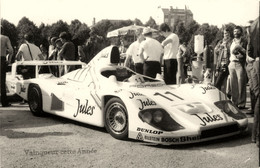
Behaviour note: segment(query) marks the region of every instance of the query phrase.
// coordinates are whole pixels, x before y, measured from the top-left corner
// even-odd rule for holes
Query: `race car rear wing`
[[[64,66],[64,70],[66,74],[68,70],[68,66],[73,65],[77,65],[82,67],[86,66],[86,64],[80,61],[64,61],[66,60],[54,61],[49,60],[47,61],[18,61],[12,64],[11,74],[14,78],[17,72],[17,67],[20,66],[35,66],[35,78],[38,78],[39,72],[41,66]]]

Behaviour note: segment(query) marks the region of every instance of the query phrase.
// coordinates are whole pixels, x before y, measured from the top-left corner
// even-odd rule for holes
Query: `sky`
[[[228,23],[232,23],[243,26],[250,20],[255,20],[259,15],[259,0],[0,0],[0,17],[7,20],[15,25],[17,25],[20,19],[25,16],[35,23],[38,27],[41,23],[48,24],[56,23],[59,20],[63,20],[69,24],[72,20],[77,19],[83,23],[87,23],[88,27],[92,25],[93,18],[95,18],[97,22],[103,19],[111,19],[116,20],[121,19],[125,20],[139,18],[144,24],[148,21],[151,15],[155,19],[155,14],[159,5],[163,8],[170,8],[171,5],[174,8],[184,9],[186,5],[193,13],[193,17],[199,24],[208,23],[220,27],[224,24]]]

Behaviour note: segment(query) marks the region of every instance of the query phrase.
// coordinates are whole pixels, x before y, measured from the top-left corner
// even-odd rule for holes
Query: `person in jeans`
[[[254,80],[253,85],[253,91],[255,95],[256,99],[256,102],[254,108],[254,119],[252,131],[252,142],[255,143],[256,141],[258,148],[259,146],[259,104],[259,74],[260,76],[259,69],[259,55],[256,58],[253,64],[253,74],[252,79]],[[259,47],[258,49],[258,54],[259,54]]]
[[[1,32],[0,38],[1,42],[0,41],[1,47],[1,70],[0,75],[1,81],[0,85],[1,91],[1,99],[2,107],[6,107],[10,106],[10,104],[8,100],[7,101],[6,90],[6,76],[7,64],[11,62],[12,57],[13,53],[13,48],[10,41],[9,37],[5,35],[4,34],[3,36],[4,32],[2,25],[1,28],[0,32]],[[7,54],[8,52],[8,61],[6,60]]]
[[[246,72],[245,68],[246,56],[247,41],[244,39],[242,37],[243,30],[240,26],[236,26],[233,32],[234,36],[230,49],[231,53],[230,58],[230,62],[228,67],[229,69],[230,76],[231,94],[231,99],[234,104],[240,109],[244,109],[246,104],[246,85],[247,79]]]
[[[216,72],[215,74],[216,80],[214,85],[220,90],[221,90],[223,86],[223,90],[225,90],[226,86],[227,76],[228,78],[229,72],[228,67],[229,63],[230,53],[230,48],[232,41],[231,34],[228,29],[225,29],[223,33],[223,39],[218,42],[214,50],[214,52],[216,55]]]

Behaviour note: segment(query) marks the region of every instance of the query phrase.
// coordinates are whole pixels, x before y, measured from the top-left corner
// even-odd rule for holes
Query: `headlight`
[[[150,125],[158,129],[165,131],[174,131],[182,129],[184,129],[184,127],[179,124],[171,118],[171,117],[165,110],[161,109],[145,109],[147,110],[140,111],[139,114],[139,118],[144,122],[145,122]]]
[[[233,105],[231,101],[227,100],[222,100],[224,101],[219,101],[214,103],[215,105],[229,116],[237,120],[238,120],[242,119],[247,118],[245,114],[240,111],[237,107]]]
[[[153,118],[156,123],[158,123],[162,121],[163,116],[162,112],[158,110],[159,111],[155,111],[153,115]]]

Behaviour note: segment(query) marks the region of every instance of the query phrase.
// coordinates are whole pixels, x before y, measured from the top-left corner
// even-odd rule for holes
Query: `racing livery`
[[[159,79],[155,79],[142,75],[136,73],[129,68],[118,65],[120,59],[120,55],[117,47],[109,46],[96,55],[86,67],[70,72],[61,77],[47,78],[36,78],[17,82],[21,87],[23,91],[16,93],[29,102],[28,103],[31,111],[34,115],[41,115],[45,112],[71,119],[77,121],[100,127],[104,127],[114,138],[121,139],[129,138],[149,142],[160,144],[176,144],[193,143],[235,135],[247,130],[248,122],[247,117],[236,107],[232,103],[223,93],[213,86],[204,84],[198,84],[166,85],[164,81]]]

